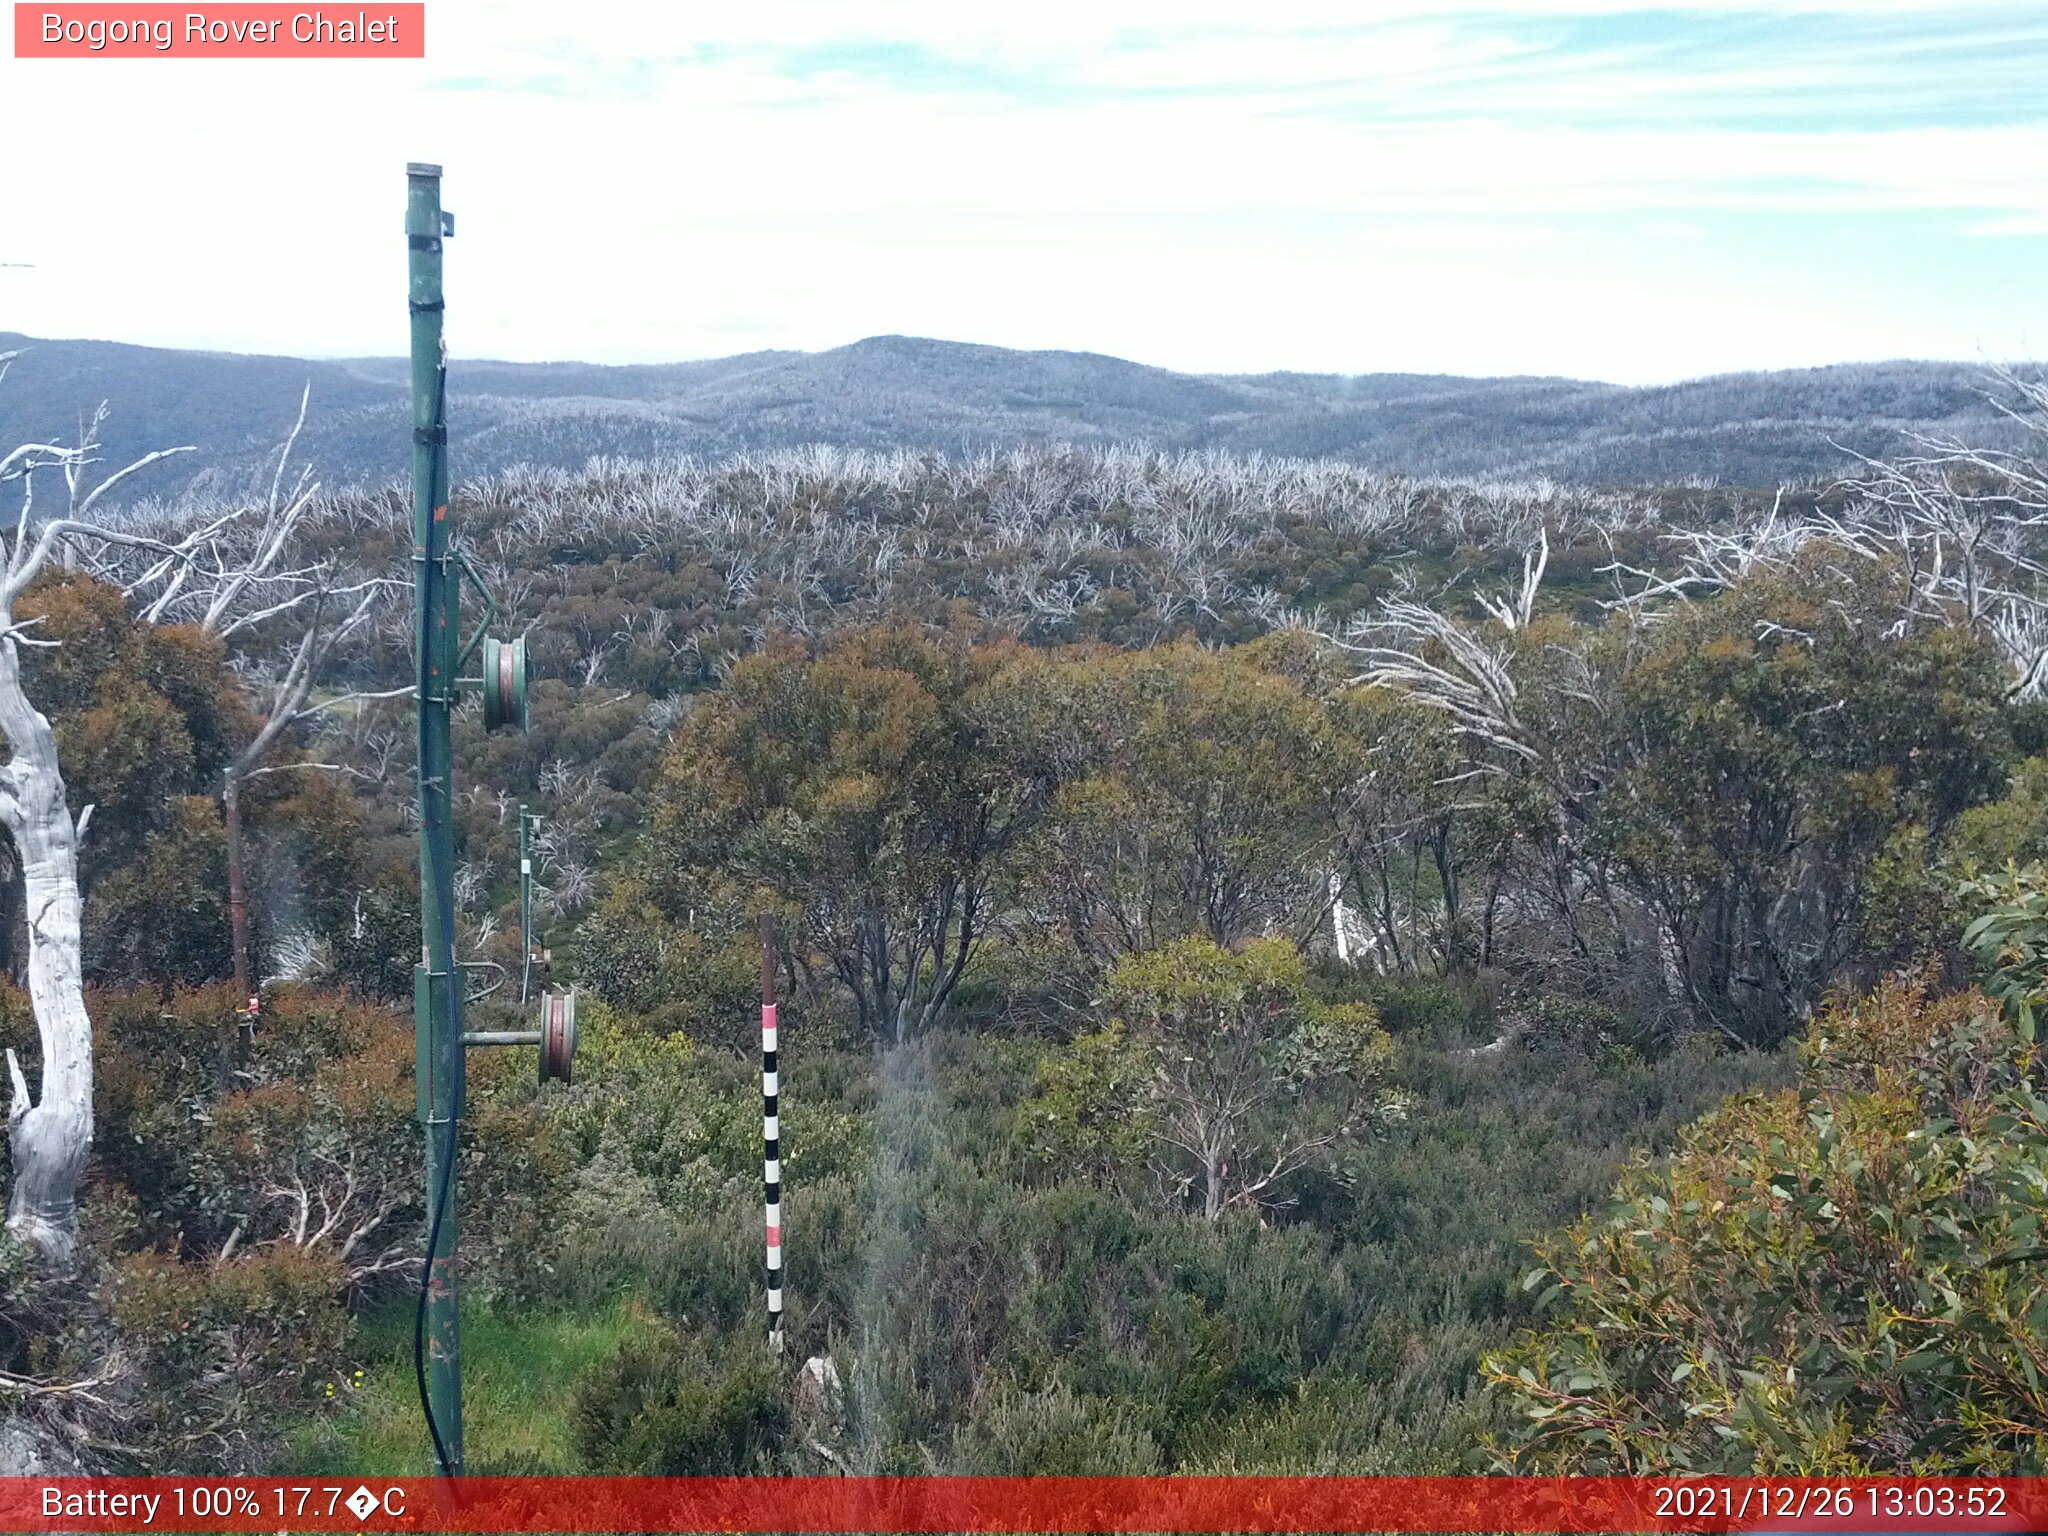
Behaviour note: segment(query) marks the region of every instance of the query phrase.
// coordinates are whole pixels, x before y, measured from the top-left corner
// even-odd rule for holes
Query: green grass
[[[579,1472],[569,1424],[572,1384],[585,1368],[614,1354],[626,1340],[657,1325],[629,1300],[591,1312],[509,1316],[484,1306],[464,1306],[462,1320],[466,1469],[482,1476],[499,1469],[537,1475]],[[399,1304],[364,1317],[351,1344],[356,1367],[339,1371],[333,1386],[336,1409],[299,1427],[289,1438],[288,1471],[295,1475],[348,1477],[425,1475],[431,1472],[429,1442],[418,1399],[412,1356],[413,1312],[410,1304]]]

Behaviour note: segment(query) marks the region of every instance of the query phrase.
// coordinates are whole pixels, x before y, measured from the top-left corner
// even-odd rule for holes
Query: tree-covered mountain
[[[1896,455],[1915,433],[2000,442],[2006,426],[1981,395],[1986,370],[1970,363],[1893,362],[1723,376],[1641,389],[1558,378],[1479,379],[1417,374],[1192,376],[1090,353],[1027,351],[887,335],[818,353],[760,352],[697,362],[643,366],[455,361],[450,377],[457,472],[468,476],[523,464],[576,469],[595,456],[711,455],[812,444],[965,453],[1047,443],[1125,444],[1339,459],[1410,475],[1554,480],[1595,485],[1650,485],[1702,479],[1746,487],[1835,474],[1855,452]],[[300,449],[330,485],[383,482],[404,472],[406,365],[399,359],[315,360],[164,349],[0,334],[0,352],[19,350],[0,393],[0,438],[68,440],[101,400],[111,407],[102,435],[109,460],[188,443],[200,451],[153,474],[148,491],[241,491],[291,425],[301,389],[311,385],[311,407]]]

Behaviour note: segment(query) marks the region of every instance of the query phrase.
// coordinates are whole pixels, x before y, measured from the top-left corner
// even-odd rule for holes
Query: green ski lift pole
[[[458,572],[450,556],[442,240],[452,233],[452,218],[441,211],[439,166],[408,164],[407,242],[408,246],[413,458],[414,536],[422,946],[415,982],[417,1112],[425,1131],[428,1243],[414,1346],[438,1476],[454,1477],[462,1471],[459,1310],[456,1269],[456,1126],[462,1110],[465,1061],[460,1041],[463,987],[454,963],[451,726],[458,652]]]
[[[467,1046],[539,1045],[541,1079],[568,1082],[576,1041],[573,992],[545,991],[538,1030],[464,1032],[465,968],[456,962],[453,835],[452,714],[459,692],[480,692],[485,729],[528,725],[528,684],[524,638],[502,643],[486,634],[497,608],[479,573],[453,542],[449,505],[442,247],[454,224],[440,204],[440,166],[408,164],[407,234],[411,341],[416,680],[422,941],[415,983],[417,1113],[424,1129],[428,1234],[415,1326],[415,1366],[438,1477],[458,1477],[464,1468],[457,1251],[457,1135],[465,1098]],[[484,604],[483,618],[466,643],[460,636],[461,587],[466,575]],[[481,677],[457,676],[480,653]],[[529,822],[522,806],[522,856],[526,854]],[[531,910],[523,879],[522,913]]]

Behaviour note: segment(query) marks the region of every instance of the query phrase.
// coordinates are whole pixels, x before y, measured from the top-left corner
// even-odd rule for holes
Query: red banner
[[[0,1481],[0,1530],[59,1532],[727,1532],[731,1533],[1320,1532],[1960,1532],[2048,1530],[2048,1479],[1925,1480],[1905,1479],[1340,1478],[835,1478],[518,1479],[134,1479],[28,1478]]]
[[[261,3],[226,3],[189,6],[158,4],[44,4],[19,1],[14,5],[14,50],[16,58],[424,58],[425,3],[378,3],[366,8],[310,7]]]

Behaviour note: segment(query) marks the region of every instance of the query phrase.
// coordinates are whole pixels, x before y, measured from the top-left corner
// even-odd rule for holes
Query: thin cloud
[[[1854,356],[2005,354],[2048,328],[2038,271],[2048,228],[2048,23],[2036,1],[1959,7],[1939,1],[1492,0],[1489,4],[1139,0],[994,8],[905,0],[711,8],[439,0],[425,64],[0,61],[0,142],[44,144],[60,122],[65,162],[87,169],[90,198],[16,200],[0,218],[0,245],[35,249],[40,267],[0,288],[0,327],[349,356],[395,349],[388,292],[395,177],[405,159],[443,160],[462,235],[451,249],[451,341],[474,354],[652,361],[763,346],[820,348],[880,330],[1108,351],[1184,368],[1567,372],[1638,378]],[[254,207],[273,255],[254,269],[218,259]]]

